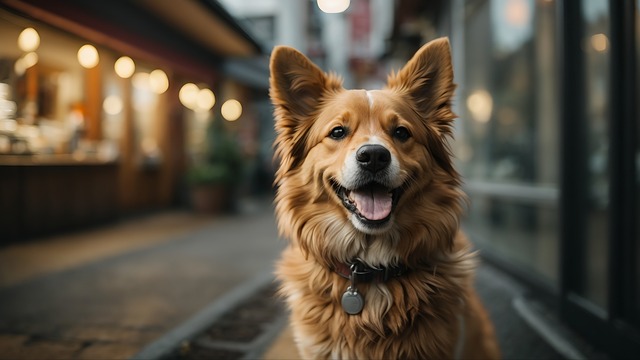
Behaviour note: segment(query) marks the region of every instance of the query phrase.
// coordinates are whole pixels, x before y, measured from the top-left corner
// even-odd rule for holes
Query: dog
[[[300,52],[285,46],[274,47],[270,61],[270,95],[274,108],[276,134],[274,156],[280,163],[275,175],[275,212],[280,236],[289,240],[276,269],[280,290],[290,309],[290,323],[301,358],[372,359],[492,359],[500,356],[492,324],[472,285],[477,256],[460,228],[460,219],[467,201],[461,189],[461,177],[453,167],[448,141],[452,136],[454,115],[451,104],[455,88],[449,42],[446,37],[427,42],[399,71],[389,75],[386,86],[379,90],[345,90],[338,75],[324,72]]]

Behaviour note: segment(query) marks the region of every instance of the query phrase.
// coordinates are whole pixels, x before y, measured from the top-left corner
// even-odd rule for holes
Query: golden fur
[[[291,310],[291,325],[302,358],[421,359],[449,359],[457,355],[463,358],[495,358],[499,356],[492,326],[473,288],[473,276],[476,260],[468,242],[458,227],[466,198],[460,188],[460,178],[452,164],[447,143],[455,116],[451,109],[451,101],[455,87],[448,40],[443,38],[428,43],[397,73],[390,75],[385,89],[375,91],[345,90],[338,76],[325,73],[299,52],[289,47],[275,47],[271,60],[270,94],[275,108],[277,138],[275,147],[280,166],[276,175],[276,213],[280,235],[291,240],[277,267],[277,275],[282,284],[281,290]],[[358,148],[369,143],[382,144],[392,157],[393,175],[388,176],[389,187],[397,187],[402,193],[385,223],[379,227],[363,224],[345,206],[336,189],[353,177],[353,157]],[[387,281],[357,284],[357,289],[365,297],[365,307],[359,315],[348,315],[341,307],[341,297],[350,282],[331,270],[355,258],[375,266],[406,265],[411,271]],[[408,139],[393,132],[400,128],[408,130]],[[337,128],[346,130],[334,137],[327,135]],[[455,350],[462,344],[461,353]]]

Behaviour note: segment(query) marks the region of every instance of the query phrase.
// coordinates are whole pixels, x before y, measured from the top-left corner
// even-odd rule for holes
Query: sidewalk
[[[257,212],[237,216],[209,218],[182,212],[165,213],[115,224],[111,226],[86,232],[60,236],[0,248],[0,359],[127,359],[236,287],[260,273],[271,273],[273,264],[284,243],[277,238],[271,207],[269,203]]]
[[[186,212],[164,213],[114,224],[108,227],[0,248],[0,359],[193,359],[294,359],[298,357],[287,323],[287,314],[282,302],[273,295],[276,285],[271,274],[273,265],[285,243],[278,239],[271,207],[269,203],[248,214],[216,218],[196,216]],[[592,351],[569,333],[529,297],[526,288],[496,268],[484,263],[478,271],[476,285],[495,325],[504,359],[607,358]]]
[[[262,287],[256,289],[241,301],[227,301],[223,311],[216,311],[213,315],[209,310],[195,316],[189,322],[196,322],[196,326],[186,326],[190,332],[180,331],[157,341],[150,351],[140,352],[133,358],[167,360],[226,359],[257,359],[278,360],[299,358],[290,329],[287,325],[287,314],[281,301],[273,297],[275,283],[263,283]],[[604,355],[596,353],[568,331],[533,300],[527,297],[527,290],[508,276],[492,266],[485,264],[478,269],[476,285],[494,323],[504,359],[608,359]]]

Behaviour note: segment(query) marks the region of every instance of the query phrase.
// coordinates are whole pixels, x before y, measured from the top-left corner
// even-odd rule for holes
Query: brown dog
[[[325,73],[299,52],[289,47],[275,47],[271,60],[270,94],[275,107],[276,155],[280,162],[276,177],[276,211],[280,235],[291,240],[276,270],[291,311],[291,326],[302,358],[418,359],[497,358],[499,354],[492,325],[473,288],[473,276],[476,258],[458,225],[466,198],[460,188],[460,178],[452,164],[448,143],[455,116],[450,107],[455,87],[448,39],[441,38],[424,45],[398,73],[390,75],[385,89],[372,91],[343,89],[340,78]]]

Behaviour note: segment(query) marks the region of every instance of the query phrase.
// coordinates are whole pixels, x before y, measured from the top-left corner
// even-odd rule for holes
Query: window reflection
[[[479,245],[487,247],[535,273],[553,286],[557,286],[558,272],[558,176],[559,162],[557,85],[555,47],[555,9],[553,3],[530,0],[493,0],[482,4],[467,1],[464,36],[463,87],[460,91],[461,101],[459,132],[455,148],[460,168],[466,180],[466,190],[473,199],[466,225],[477,238]]]
[[[161,107],[163,103],[160,100],[161,94],[157,93],[152,80],[150,69],[142,67],[132,77],[132,100],[133,112],[134,134],[135,142],[137,149],[139,163],[146,167],[155,167],[159,165],[162,160],[162,155],[158,143],[160,136],[158,132],[160,127],[159,124],[164,118],[165,113]]]
[[[0,155],[15,155],[72,156],[77,159],[97,158],[102,161],[112,161],[117,155],[117,147],[101,134],[100,123],[103,108],[100,85],[102,80],[98,63],[101,59],[95,56],[102,51],[78,39],[44,25],[21,26],[26,22],[15,19],[9,13],[2,13],[3,19],[11,17],[12,21],[0,21],[0,41],[4,46],[0,47],[0,80],[4,89],[1,100],[12,104],[11,114],[4,114],[0,120]],[[80,60],[91,70],[84,68]],[[89,99],[100,99],[95,103]]]
[[[584,296],[602,307],[606,307],[607,301],[608,254],[609,178],[609,141],[608,122],[609,66],[610,56],[608,50],[609,18],[608,6],[607,2],[596,0],[585,0],[582,7],[585,26],[583,48],[585,59],[586,110],[588,135],[587,141],[588,151],[588,177],[589,203],[585,269]]]

